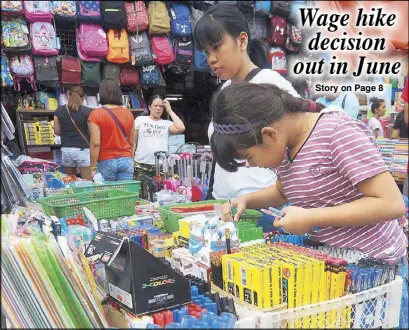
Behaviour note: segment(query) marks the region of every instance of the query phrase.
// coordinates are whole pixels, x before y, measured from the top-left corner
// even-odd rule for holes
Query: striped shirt
[[[352,202],[364,196],[357,190],[357,184],[367,179],[388,171],[383,160],[376,147],[376,141],[370,129],[362,122],[352,119],[343,112],[325,109],[310,135],[294,159],[290,160],[287,154],[277,171],[278,177],[281,181],[284,193],[288,201],[295,206],[306,208],[313,208],[330,207]],[[355,248],[372,257],[392,262],[398,261],[404,255],[407,244],[407,240],[402,229],[396,221],[387,221],[379,223],[360,227],[327,227],[310,233],[311,238],[330,245],[342,248]]]

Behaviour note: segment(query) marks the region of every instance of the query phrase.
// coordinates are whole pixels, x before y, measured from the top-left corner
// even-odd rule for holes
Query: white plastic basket
[[[270,328],[279,329],[294,328],[311,329],[322,328],[355,329],[384,328],[388,329],[397,327],[399,323],[399,319],[403,282],[401,277],[398,277],[390,283],[355,294],[348,295],[341,298],[306,306],[276,312],[262,313],[258,316],[258,321],[257,328]]]

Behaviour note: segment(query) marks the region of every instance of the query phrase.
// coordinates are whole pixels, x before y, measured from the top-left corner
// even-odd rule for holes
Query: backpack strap
[[[122,124],[121,123],[111,110],[107,107],[103,106],[102,108],[109,114],[116,124],[121,131],[126,141],[129,142],[129,138]]]

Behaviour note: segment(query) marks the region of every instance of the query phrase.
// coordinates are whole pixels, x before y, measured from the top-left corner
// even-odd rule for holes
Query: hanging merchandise
[[[271,13],[274,15],[278,15],[286,17],[288,17],[290,16],[291,8],[291,2],[293,1],[271,1]],[[308,2],[306,1],[305,1],[303,2]]]
[[[182,37],[189,36],[192,34],[190,19],[190,11],[188,6],[183,4],[173,4],[171,7],[170,12],[172,20],[171,23],[171,31],[174,36],[178,36]]]
[[[141,69],[142,72],[141,81],[142,86],[146,87],[155,86],[160,86],[162,78],[161,77],[161,73],[157,65],[143,65]]]
[[[22,1],[1,1],[1,11],[4,16],[22,16],[24,12],[23,10],[23,6]]]
[[[99,87],[101,81],[100,62],[88,62],[82,61],[81,64],[81,84],[82,86],[93,87]]]
[[[155,63],[159,65],[166,65],[172,63],[175,59],[175,58],[170,40],[165,36],[152,36],[151,40],[152,44],[153,59],[154,63]]]
[[[144,2],[142,1],[130,2],[125,2],[125,9],[127,17],[127,30],[130,32],[140,32],[146,30],[149,26],[149,19],[147,10]]]
[[[240,11],[245,14],[251,13],[255,11],[254,10],[255,1],[238,1],[237,6]]]
[[[202,11],[204,11],[208,10],[211,6],[215,5],[217,1],[189,1],[189,2],[193,7]],[[237,4],[237,1],[230,1],[232,2],[236,2]]]
[[[77,50],[80,58],[85,61],[94,62],[100,62],[108,53],[107,35],[99,24],[85,23],[80,23],[76,31]]]
[[[250,38],[253,39],[261,39],[263,40],[267,38],[268,32],[268,19],[266,16],[254,14],[255,13],[251,13],[246,15],[246,17],[248,21],[250,32]]]
[[[162,1],[151,1],[148,8],[149,18],[149,31],[150,35],[157,34],[165,34],[170,32],[170,20],[166,6]]]
[[[193,44],[193,40],[190,38],[176,37],[173,41],[174,49],[175,63],[171,65],[172,71],[177,74],[183,74],[190,70],[193,60],[194,48]]]
[[[280,16],[273,16],[270,21],[269,34],[269,36],[267,40],[271,43],[279,47],[284,47],[286,42],[287,34],[287,21],[284,17]]]
[[[120,74],[120,84],[123,86],[136,86],[140,84],[140,79],[138,71],[136,67],[127,65],[129,66],[122,67]]]
[[[287,72],[286,59],[286,55],[283,49],[279,47],[271,47],[269,53],[269,61],[271,62],[272,68],[275,72],[276,71],[281,74],[286,74]]]
[[[120,83],[120,68],[119,64],[110,63],[106,63],[103,68],[103,70],[102,79],[109,78],[114,79],[119,85]]]
[[[271,1],[255,1],[254,8],[255,13],[258,13],[264,15],[269,16],[271,12]]]
[[[129,46],[129,42],[128,35],[125,29],[118,30],[110,29],[108,32],[108,53],[106,58],[110,62],[121,64],[126,63],[130,61]]]
[[[106,29],[125,29],[127,26],[127,19],[124,5],[124,1],[101,1],[100,5],[101,7],[101,25]]]
[[[76,17],[76,1],[51,1],[52,9],[56,19],[75,21]]]
[[[210,67],[207,61],[207,55],[205,51],[203,50],[201,51],[195,47],[194,52],[194,64],[193,69],[196,71],[210,72]]]
[[[153,62],[150,44],[147,33],[145,32],[134,34],[129,36],[130,47],[131,53],[131,61],[132,65],[140,66],[145,65],[152,64]]]
[[[37,81],[42,85],[53,87],[60,87],[59,79],[59,75],[57,65],[57,57],[55,56],[46,57],[40,56],[34,56],[35,76]]]
[[[23,79],[27,81],[31,86],[33,90],[37,90],[35,85],[34,68],[32,60],[29,55],[13,55],[10,59],[10,64],[11,72],[13,76],[15,90],[20,91],[20,83]]]
[[[57,55],[59,51],[56,47],[55,38],[56,40],[56,32],[53,25],[49,23],[45,22],[36,22],[31,24],[30,29],[31,38],[32,44],[32,51],[33,55],[50,56]]]
[[[288,24],[287,36],[285,48],[289,51],[294,52],[298,52],[300,47],[302,43],[302,32],[292,24]]]
[[[26,21],[20,18],[2,18],[2,44],[5,51],[14,52],[25,52],[31,49],[28,26]]]
[[[61,83],[64,85],[79,85],[81,82],[81,64],[79,59],[66,56],[65,56],[61,58]]]
[[[13,78],[10,71],[9,62],[7,57],[5,56],[1,56],[1,86],[4,87],[9,87],[13,86]]]
[[[191,7],[191,25],[193,30],[196,24],[199,20],[204,14],[204,12],[200,10],[193,7]]]
[[[51,22],[53,17],[49,1],[30,1],[26,0],[23,2],[24,6],[24,14],[26,18],[30,23],[41,22]]]
[[[79,1],[78,8],[78,14],[76,19],[81,22],[94,23],[99,24],[101,21],[100,0],[95,0],[97,1]]]

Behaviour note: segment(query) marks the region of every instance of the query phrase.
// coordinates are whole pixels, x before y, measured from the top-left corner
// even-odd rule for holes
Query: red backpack
[[[127,30],[131,32],[138,32],[146,30],[149,26],[149,19],[147,10],[144,1],[136,1],[134,2],[125,2],[125,10],[127,18]]]
[[[136,67],[132,66],[126,66],[121,70],[120,75],[120,85],[125,86],[135,86],[140,84],[140,79],[139,75],[138,70]]]
[[[175,59],[174,53],[171,44],[169,40],[166,36],[152,36],[151,41],[152,42],[153,60],[156,64],[161,65],[166,65],[172,63]]]
[[[281,47],[285,47],[287,36],[287,19],[281,16],[273,16],[270,21],[270,32],[267,41],[277,46]]]

